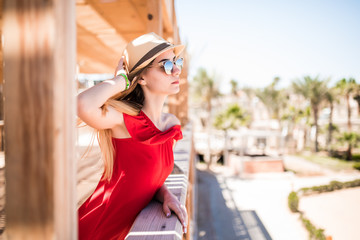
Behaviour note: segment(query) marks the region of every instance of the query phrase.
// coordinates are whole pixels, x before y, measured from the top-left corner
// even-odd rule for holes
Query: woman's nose
[[[181,73],[181,69],[180,68],[176,66],[176,64],[173,65],[172,74],[175,75],[179,75]]]

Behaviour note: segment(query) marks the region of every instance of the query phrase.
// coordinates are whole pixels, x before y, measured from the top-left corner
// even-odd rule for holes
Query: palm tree
[[[350,97],[356,92],[357,88],[358,87],[354,78],[349,78],[348,80],[344,78],[337,82],[336,87],[340,90],[340,94],[345,97],[347,108],[347,120],[348,132],[350,132],[352,128],[351,117]]]
[[[279,128],[278,130],[281,135],[282,130],[282,126],[281,115],[283,111],[287,104],[287,96],[284,90],[280,89],[277,89],[277,86],[281,78],[277,77],[276,77],[270,85],[262,89],[258,89],[255,91],[255,95],[260,99],[267,109],[271,118],[273,118],[277,120],[279,124]],[[279,141],[277,145],[282,147],[282,143],[280,143],[281,139],[277,139],[277,141]]]
[[[327,147],[328,152],[332,151],[331,150],[331,146],[333,131],[335,128],[335,126],[333,124],[333,115],[334,103],[338,101],[337,96],[338,96],[338,92],[336,87],[331,87],[333,88],[329,88],[325,95],[325,98],[328,103],[330,108],[329,119],[328,128]]]
[[[343,135],[338,138],[339,141],[348,145],[348,150],[346,156],[346,160],[352,160],[352,147],[357,147],[360,142],[360,136],[358,133],[350,132],[344,132]]]
[[[207,112],[207,116],[204,122],[205,127],[208,135],[207,144],[208,145],[207,152],[205,157],[208,163],[208,167],[210,166],[211,162],[210,136],[210,130],[211,124],[210,124],[212,117],[212,100],[220,95],[219,89],[217,86],[216,77],[210,76],[204,68],[199,68],[197,73],[193,80],[193,87],[195,98],[198,98],[202,106]]]
[[[224,111],[216,115],[214,125],[217,129],[221,129],[225,132],[225,136],[224,157],[224,164],[227,165],[228,163],[228,154],[229,156],[228,149],[229,149],[228,145],[228,130],[233,129],[238,129],[239,127],[247,124],[249,120],[249,116],[248,115],[239,105],[235,103],[228,106],[228,108]]]
[[[300,111],[300,116],[305,119],[305,121],[303,125],[304,135],[304,147],[307,147],[308,145],[307,141],[308,143],[309,128],[311,125],[310,121],[311,115],[311,107],[309,106],[308,105],[305,109]]]
[[[201,68],[199,68],[197,73],[193,80],[194,88],[196,97],[200,98],[201,103],[205,108],[209,116],[211,115],[212,107],[212,100],[220,95],[220,93],[218,90],[217,83],[214,76],[209,76],[209,75],[205,69]],[[210,118],[207,119],[210,120]]]
[[[231,86],[231,91],[232,95],[237,96],[238,86],[238,82],[234,79],[233,78],[230,82]]]
[[[284,91],[283,90],[279,90],[278,91],[277,86],[281,78],[277,77],[276,77],[271,84],[263,89],[258,89],[255,93],[258,98],[262,101],[268,110],[271,116],[272,117],[276,119],[280,122],[281,118],[281,112],[286,106],[286,96]]]
[[[284,109],[284,113],[282,114],[281,119],[282,121],[286,121],[288,126],[288,132],[286,138],[286,142],[288,146],[289,150],[291,150],[295,151],[297,147],[295,141],[294,143],[294,138],[293,133],[295,128],[298,124],[301,119],[305,117],[305,114],[303,110],[293,105],[288,105],[286,109]],[[292,147],[293,149],[290,148]]]
[[[353,98],[355,98],[353,99],[357,102],[358,106],[358,112],[360,115],[360,84],[357,84],[356,89],[356,93],[355,93]]]
[[[322,81],[317,78],[319,77],[313,78],[309,77],[311,76],[307,76],[300,80],[294,81],[292,84],[295,93],[302,95],[305,99],[309,100],[311,108],[313,113],[315,129],[315,151],[317,152],[319,151],[318,140],[319,129],[318,124],[318,117],[320,109],[321,104],[326,97],[328,80]]]

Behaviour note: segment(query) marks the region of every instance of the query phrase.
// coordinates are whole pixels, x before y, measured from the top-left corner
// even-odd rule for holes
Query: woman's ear
[[[138,84],[139,84],[143,86],[147,85],[146,84],[146,80],[142,77],[140,79],[139,77]]]

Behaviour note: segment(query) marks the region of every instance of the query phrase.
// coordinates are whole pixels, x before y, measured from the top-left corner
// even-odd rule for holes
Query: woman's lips
[[[179,83],[178,79],[177,81],[172,82],[172,84],[179,84]]]

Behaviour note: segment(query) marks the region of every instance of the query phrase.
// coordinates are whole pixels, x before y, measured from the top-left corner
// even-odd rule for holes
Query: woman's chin
[[[180,92],[180,87],[178,86],[177,88],[170,92],[172,93],[168,94],[171,95],[176,94]]]

